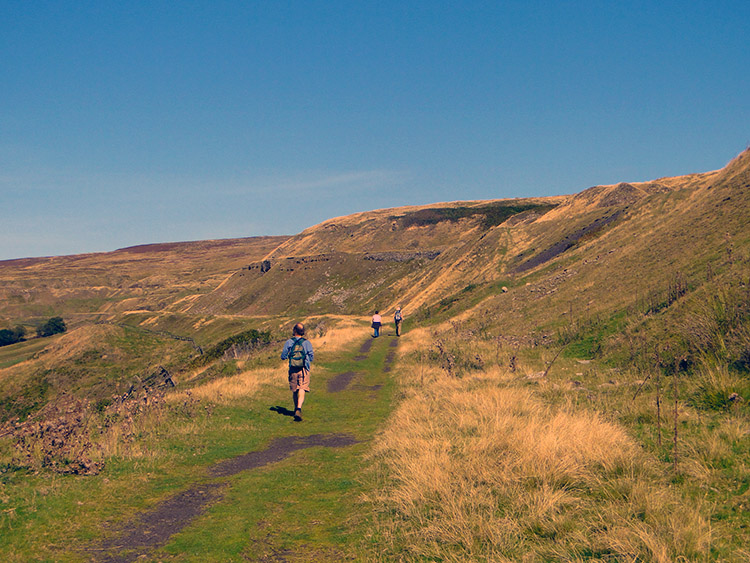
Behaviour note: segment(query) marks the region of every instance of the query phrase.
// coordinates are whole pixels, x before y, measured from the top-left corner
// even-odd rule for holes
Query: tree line
[[[62,317],[52,317],[45,322],[36,329],[36,336],[42,338],[65,332],[67,328],[66,324]],[[27,331],[24,326],[19,325],[11,329],[0,329],[0,346],[5,346],[26,340]]]

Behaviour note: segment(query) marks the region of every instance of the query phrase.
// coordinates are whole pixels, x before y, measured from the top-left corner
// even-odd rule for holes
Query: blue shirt
[[[312,346],[308,340],[304,339],[302,343],[303,350],[306,352],[305,361],[305,369],[310,370],[310,365],[314,358],[314,354]],[[284,360],[288,359],[289,355],[297,337],[287,340],[282,351],[281,355],[281,359]]]

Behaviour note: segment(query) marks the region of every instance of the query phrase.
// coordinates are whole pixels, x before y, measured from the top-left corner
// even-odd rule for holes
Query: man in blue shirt
[[[314,357],[313,348],[309,341],[303,338],[305,331],[303,323],[297,323],[293,328],[292,338],[286,341],[281,354],[281,360],[289,360],[289,383],[293,396],[295,421],[302,421],[302,416],[301,408],[304,401],[305,392],[310,392],[310,367]]]

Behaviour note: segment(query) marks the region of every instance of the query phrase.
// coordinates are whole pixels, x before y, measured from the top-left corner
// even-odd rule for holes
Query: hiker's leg
[[[299,389],[297,399],[296,408],[300,410],[303,404],[305,395],[305,391],[303,389]]]
[[[294,408],[296,408],[298,399],[298,391],[294,391],[293,394],[293,404]]]

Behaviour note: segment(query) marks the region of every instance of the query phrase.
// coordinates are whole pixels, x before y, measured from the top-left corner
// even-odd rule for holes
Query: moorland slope
[[[569,196],[471,202],[456,202],[370,211],[329,220],[293,236],[147,245],[105,253],[0,262],[0,326],[25,325],[32,329],[50,315],[62,315],[70,327],[69,333],[45,343],[33,340],[2,349],[0,372],[6,391],[1,400],[16,402],[28,382],[48,380],[37,406],[64,391],[73,376],[61,376],[71,371],[109,382],[104,386],[127,387],[135,376],[146,377],[157,363],[179,372],[196,347],[208,347],[251,326],[275,331],[290,316],[354,315],[365,319],[374,309],[389,310],[400,303],[410,317],[421,322],[468,318],[488,330],[516,337],[538,334],[542,341],[572,322],[611,316],[639,303],[658,301],[677,282],[696,288],[728,267],[728,255],[750,246],[750,151],[745,151],[721,170],[638,183],[597,186]],[[117,358],[134,360],[127,370]],[[10,408],[4,416],[29,409]]]
[[[108,552],[121,559],[298,560],[300,545],[317,560],[408,561],[748,561],[750,464],[750,153],[748,149],[720,170],[645,182],[596,186],[565,197],[443,203],[372,211],[329,220],[293,236],[143,246],[109,253],[0,262],[0,326],[34,328],[50,316],[64,316],[69,331],[46,338],[33,338],[0,348],[0,555],[18,559],[89,560]],[[316,393],[310,399],[313,420],[289,425],[291,411],[275,402],[286,392],[277,348],[296,320],[304,320],[316,348]],[[213,490],[197,512],[207,512],[176,535],[174,528],[128,552],[115,528],[139,522],[140,537],[149,518]],[[301,450],[270,468],[225,475],[225,482],[209,482],[213,469],[259,456],[275,443]],[[375,308],[389,315],[398,303],[406,313],[404,337],[369,338],[368,319]],[[304,445],[330,443],[322,432],[345,438],[335,453]]]

